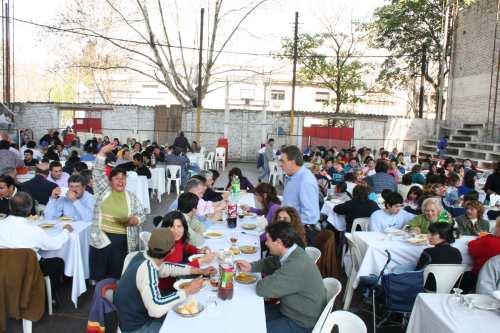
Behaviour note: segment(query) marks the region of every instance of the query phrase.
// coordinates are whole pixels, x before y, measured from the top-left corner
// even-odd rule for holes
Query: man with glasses
[[[369,231],[373,231],[384,232],[387,228],[400,229],[404,228],[415,215],[408,212],[403,209],[403,198],[399,193],[395,192],[390,192],[385,197],[385,209],[378,210],[373,213],[370,218],[369,227]]]

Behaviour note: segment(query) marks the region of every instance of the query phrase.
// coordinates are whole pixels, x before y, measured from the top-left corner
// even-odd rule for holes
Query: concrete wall
[[[19,128],[28,128],[32,130],[36,140],[40,139],[43,135],[47,133],[47,129],[55,128],[59,128],[59,112],[57,106],[53,104],[48,104],[42,103],[38,104],[34,103],[26,103],[21,104],[15,104],[13,108],[15,115],[14,127]]]
[[[448,123],[454,126],[460,126],[463,122],[480,123],[486,123],[488,119],[488,107],[491,101],[490,114],[491,119],[495,93],[496,71],[495,71],[498,60],[498,50],[500,50],[500,40],[497,35],[497,51],[493,52],[495,37],[497,0],[478,0],[475,4],[459,13],[455,35],[455,39],[449,94],[450,103],[447,118]],[[500,98],[496,104],[500,110]],[[493,83],[491,83],[491,76],[493,72]],[[490,88],[492,93],[492,97],[490,102]]]
[[[428,119],[389,118],[385,120],[359,119],[354,121],[354,140],[353,144],[357,147],[366,146],[376,150],[382,147],[388,150],[395,148],[406,153],[416,153],[417,149],[417,145],[423,143],[424,139],[428,138],[432,135],[434,128],[434,120]]]

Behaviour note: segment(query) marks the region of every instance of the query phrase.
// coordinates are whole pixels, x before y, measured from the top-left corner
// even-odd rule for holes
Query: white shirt
[[[65,242],[69,240],[69,232],[65,229],[60,233],[54,236],[50,235],[45,231],[31,222],[30,222],[25,218],[11,215],[0,221],[0,248],[7,248],[11,249],[22,248],[30,248],[37,252],[40,250],[56,250],[62,247]]]
[[[280,262],[283,263],[284,263],[293,251],[297,248],[297,244],[293,244],[290,248],[288,248],[287,252],[280,258]]]
[[[383,208],[372,213],[370,217],[369,226],[369,231],[375,231],[383,233],[387,228],[402,229],[411,219],[416,216],[402,209],[397,214],[391,215],[387,213]]]

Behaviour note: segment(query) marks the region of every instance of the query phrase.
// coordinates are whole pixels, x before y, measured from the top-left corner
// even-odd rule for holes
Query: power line
[[[79,31],[72,29],[63,28],[40,23],[17,18],[9,18],[11,19],[26,24],[60,32],[69,33],[89,37],[100,38],[105,40],[109,40],[117,42],[131,43],[139,45],[153,45],[178,49],[183,49],[195,51],[200,51],[199,47],[173,45],[171,44],[165,44],[157,42],[153,43],[142,41],[107,36],[93,33]],[[214,49],[214,52],[226,54],[230,54],[254,56],[280,58],[293,58],[293,54],[279,53],[265,53],[247,52],[227,50],[218,50]],[[391,58],[391,55],[351,55],[352,58]],[[298,55],[298,58],[336,58],[336,55]],[[206,51],[209,49],[201,48],[201,51]]]

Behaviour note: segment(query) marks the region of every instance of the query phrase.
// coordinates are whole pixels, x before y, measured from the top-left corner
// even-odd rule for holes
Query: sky
[[[384,0],[270,0],[259,9],[244,23],[244,29],[237,33],[226,49],[244,52],[252,52],[265,53],[278,51],[281,38],[285,36],[292,36],[295,10],[299,12],[299,32],[316,32],[324,30],[324,23],[339,16],[342,26],[347,26],[351,19],[368,20],[375,8],[384,4]],[[51,45],[40,32],[38,28],[19,22],[15,22],[15,48],[17,64],[32,64],[43,68],[55,60],[50,49]],[[43,24],[53,24],[57,14],[70,0],[15,0],[15,17]],[[182,31],[188,34],[198,25],[199,9],[202,5],[206,5],[209,0],[183,0],[178,2],[181,9],[181,16],[191,18],[187,20],[182,19]],[[225,4],[230,8],[237,8],[241,5],[250,2],[246,0],[226,0]],[[232,26],[238,17],[239,16],[228,16],[226,27]],[[227,62],[240,62],[237,56],[232,55],[223,60]],[[170,0],[166,3],[174,3]]]

